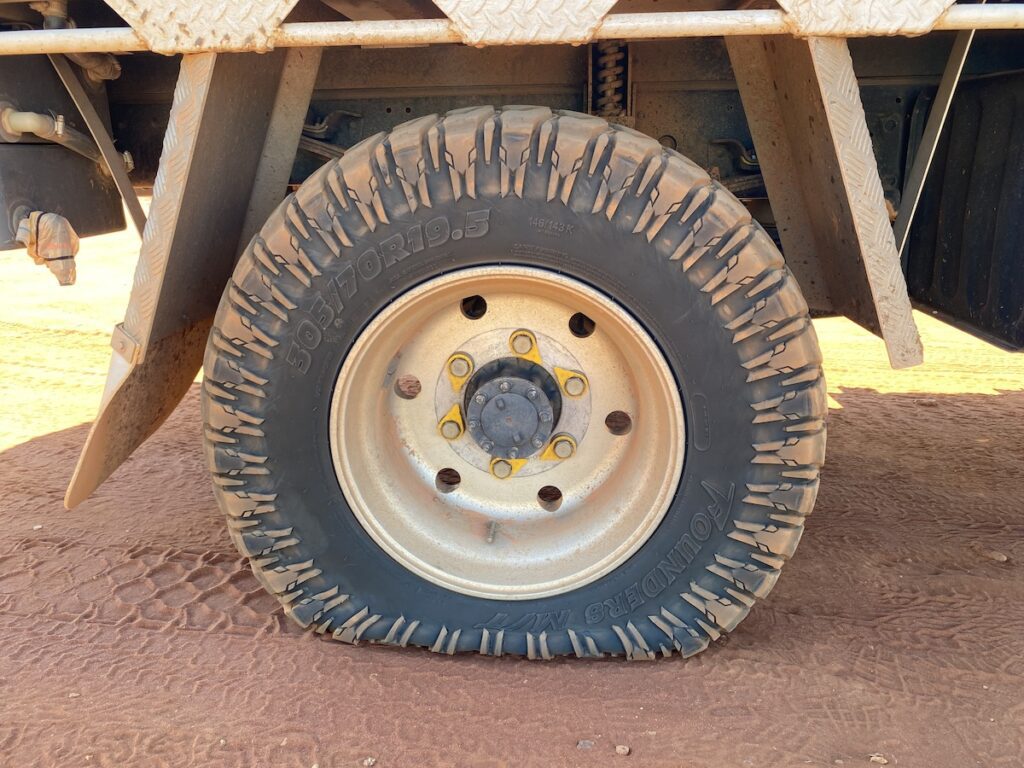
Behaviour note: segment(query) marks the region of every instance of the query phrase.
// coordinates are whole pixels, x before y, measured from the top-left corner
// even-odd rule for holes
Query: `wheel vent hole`
[[[443,468],[437,473],[435,481],[437,489],[443,493],[449,493],[455,490],[461,484],[461,477],[458,471],[453,468]]]
[[[400,398],[410,400],[418,396],[422,390],[422,386],[420,380],[415,376],[406,374],[399,376],[395,383],[395,392]]]
[[[606,417],[605,424],[609,431],[614,435],[620,436],[628,434],[632,428],[632,420],[628,413],[621,411],[612,411]]]
[[[461,310],[464,316],[469,319],[476,320],[481,318],[486,314],[487,308],[487,304],[484,298],[478,295],[475,295],[464,298],[461,302]]]
[[[572,334],[578,338],[585,338],[590,336],[594,333],[596,326],[596,322],[583,313],[576,313],[569,319],[569,328]]]
[[[549,511],[554,511],[558,509],[562,503],[563,497],[562,493],[559,488],[552,486],[543,486],[538,493],[538,502],[543,508]]]

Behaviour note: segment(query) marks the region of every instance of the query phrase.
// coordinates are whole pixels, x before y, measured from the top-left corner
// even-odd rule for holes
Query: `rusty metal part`
[[[139,234],[142,235],[145,227],[146,217],[134,188],[128,176],[130,169],[126,163],[127,158],[116,149],[102,117],[100,116],[77,76],[65,57],[58,54],[49,56],[50,61],[83,118],[102,156],[108,171],[116,186]]]
[[[190,51],[249,51],[285,47],[343,46],[411,46],[442,43],[511,44],[573,42],[624,39],[665,39],[690,37],[761,35],[807,35],[819,29],[816,25],[805,30],[797,19],[778,9],[610,14],[586,37],[579,34],[580,25],[564,27],[548,26],[558,34],[541,37],[503,35],[501,28],[466,37],[457,24],[447,19],[420,19],[282,23],[264,36],[264,28],[256,39],[226,29],[208,37],[185,37],[158,41],[154,47],[145,35],[129,27],[46,30],[11,30],[0,35],[0,55],[104,51],[113,53],[152,50],[167,53]],[[828,28],[827,36],[846,37],[879,34],[920,34],[926,31],[973,29],[1024,29],[1024,4],[954,5],[937,18],[930,29],[922,29],[916,15],[879,26],[861,23],[859,16],[852,27],[837,23]],[[195,3],[180,3],[194,14],[201,14]]]
[[[570,591],[612,571],[633,554],[656,529],[674,495],[682,471],[684,416],[676,382],[655,342],[635,320],[610,298],[567,276],[536,268],[493,266],[446,273],[399,296],[370,323],[350,349],[334,387],[329,424],[333,465],[345,498],[360,524],[392,558],[421,576],[456,592],[492,598],[523,600]],[[537,456],[491,455],[471,439],[451,439],[443,431],[464,393],[452,393],[447,369],[450,345],[457,340],[459,350],[471,350],[479,372],[485,373],[495,357],[507,356],[509,337],[528,324],[548,368],[560,363],[591,371],[591,385],[574,407],[593,410],[597,427],[591,430],[563,410],[551,447],[553,461]],[[606,414],[622,408],[634,414],[633,429],[627,437],[613,435],[602,424]],[[389,379],[402,375],[418,375],[426,390],[411,400],[396,395]],[[596,321],[597,331],[583,340],[570,333],[569,319],[581,310]],[[461,312],[460,301],[468,295],[485,296],[488,308],[483,318],[470,320]],[[539,492],[547,487],[559,495],[557,504]],[[519,396],[511,384],[505,397]]]
[[[209,329],[225,283],[237,258],[239,241],[259,173],[261,153],[236,151],[238,146],[264,146],[272,123],[286,57],[284,51],[266,55],[220,56],[216,54],[189,55],[183,58],[129,306],[112,339],[114,352],[99,412],[64,500],[70,508],[81,502],[163,422],[188,389],[200,367]],[[266,174],[261,183],[269,183],[273,174]]]
[[[782,237],[784,249],[799,279],[824,281],[834,309],[883,337],[891,363],[896,369],[921,363],[923,354],[888,216],[856,79],[846,41],[828,38],[754,38],[729,38],[727,44],[762,171]]]

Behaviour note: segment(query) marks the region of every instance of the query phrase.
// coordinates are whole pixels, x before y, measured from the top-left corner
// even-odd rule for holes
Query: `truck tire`
[[[344,641],[420,646],[450,654],[467,651],[529,658],[693,655],[733,628],[773,585],[796,547],[815,499],[825,446],[826,399],[817,341],[802,295],[774,244],[738,201],[690,161],[645,136],[587,115],[535,107],[486,107],[420,118],[364,141],[321,169],[284,201],[249,245],[223,295],[206,352],[203,397],[206,455],[230,534],[258,578],[297,623]]]

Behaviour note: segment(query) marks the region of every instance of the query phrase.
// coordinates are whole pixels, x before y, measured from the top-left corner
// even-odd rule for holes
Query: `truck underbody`
[[[661,650],[694,653],[737,623],[754,599],[766,593],[795,546],[813,498],[825,446],[820,365],[806,316],[845,315],[881,337],[894,368],[920,363],[922,351],[910,308],[917,306],[1008,349],[1024,349],[1024,251],[1019,216],[1023,202],[1024,6],[895,3],[885,19],[858,3],[722,4],[569,3],[490,14],[473,2],[254,3],[246,17],[219,19],[197,2],[186,22],[155,24],[133,4],[83,2],[0,6],[0,248],[24,248],[64,276],[78,238],[124,227],[124,209],[143,237],[131,302],[118,328],[103,402],[66,499],[79,504],[167,419],[206,361],[208,457],[233,536],[261,579],[299,621],[340,636],[501,654],[503,637],[523,655],[654,655],[653,633],[668,639]],[[304,382],[325,346],[339,349],[310,398],[327,392],[324,447],[352,513],[386,557],[448,594],[540,606],[522,618],[440,630],[356,603],[303,555],[284,555],[301,523],[267,524],[283,491],[265,479],[276,461],[248,445],[271,416],[242,405],[249,396],[262,401],[282,373],[260,367],[275,360]],[[474,470],[505,488],[575,459],[585,463],[590,449],[595,477],[628,472],[665,492],[642,498],[630,547],[601,543],[573,577],[548,574],[541,562],[578,559],[516,527],[512,491],[469,493]],[[716,417],[715,389],[731,392],[724,369],[699,386],[698,361],[722,354],[681,341],[692,300],[644,288],[656,252],[710,298],[708,322],[728,330],[744,373],[736,382],[742,423],[788,425],[726,448],[752,475],[694,475],[735,409]],[[461,316],[475,321],[472,298],[489,301],[501,344],[469,336],[443,354],[443,375],[402,390],[402,366],[418,358],[414,330],[388,318],[394,307],[440,315],[461,274],[494,294],[464,293]],[[404,502],[360,479],[406,466],[363,459],[350,434],[373,442],[392,429],[412,449],[433,439],[466,464],[430,470],[427,495],[410,489]],[[706,572],[733,585],[724,591],[696,581],[680,597],[698,619],[668,607],[638,630],[629,616],[713,548],[718,535],[748,547],[753,559],[719,548]],[[368,510],[426,506],[450,498],[465,527],[483,526],[484,555],[465,541],[449,552],[415,542],[462,534]],[[555,610],[545,600],[612,582],[674,514],[682,521],[669,546],[609,597]],[[607,433],[650,441],[647,449],[585,448],[605,383],[633,406],[606,413]],[[563,485],[528,490],[552,516],[630,494],[593,481],[574,501]],[[504,532],[519,576],[491,583],[484,561]],[[429,438],[403,423],[402,401],[414,399],[434,390]],[[598,327],[623,342],[589,358],[574,345]],[[398,339],[379,360],[365,336],[343,339],[348,314],[361,331]],[[361,364],[372,381],[384,375],[393,404],[348,382]],[[559,313],[575,306],[566,338],[523,319]],[[458,320],[432,331],[424,313],[420,326],[434,346],[462,333]],[[664,472],[667,481],[643,474],[652,453],[669,457]],[[621,275],[611,256],[641,248],[636,266]],[[660,411],[656,384],[662,374],[679,386]],[[344,414],[392,408],[380,423]],[[463,249],[477,239],[493,252],[487,261]],[[599,542],[604,535],[585,527],[564,535]],[[410,266],[420,252],[437,261],[426,272]],[[776,510],[764,520],[744,517],[743,507]],[[520,312],[499,322],[498,296]],[[630,379],[596,374],[636,365]],[[514,405],[505,430],[492,410]],[[358,296],[378,302],[359,315]],[[153,195],[147,216],[138,194]]]

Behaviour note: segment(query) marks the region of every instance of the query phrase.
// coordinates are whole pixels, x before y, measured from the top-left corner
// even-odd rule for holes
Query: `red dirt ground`
[[[60,501],[99,398],[109,356],[109,330],[122,315],[138,241],[124,234],[88,241],[79,260],[79,286],[64,289],[20,252],[0,255],[0,280],[7,288],[0,312],[0,755],[3,766],[361,766],[669,766],[683,768],[894,765],[948,768],[1024,766],[1024,356],[1013,357],[920,315],[929,363],[912,371],[890,372],[880,342],[842,319],[819,322],[832,398],[829,457],[819,501],[798,554],[774,591],[731,636],[696,658],[634,665],[617,660],[533,662],[341,645],[298,631],[261,590],[229,542],[203,467],[196,388],[164,427],[81,508],[65,512]]]

